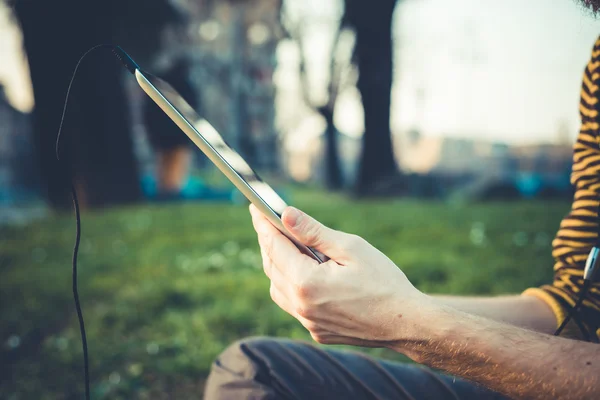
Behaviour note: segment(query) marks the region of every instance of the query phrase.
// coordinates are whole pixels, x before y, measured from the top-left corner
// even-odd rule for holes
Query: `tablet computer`
[[[273,225],[291,240],[305,254],[320,262],[325,262],[325,256],[314,250],[298,242],[284,227],[281,220],[281,216],[287,205],[275,191],[268,184],[261,180],[257,174],[239,154],[229,146],[213,126],[196,112],[170,84],[163,80],[145,72],[135,69],[134,74],[141,88],[168,116],[231,182],[241,191],[243,195],[261,211]]]

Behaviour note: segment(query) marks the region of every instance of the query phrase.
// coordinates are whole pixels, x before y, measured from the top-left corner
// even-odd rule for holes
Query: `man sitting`
[[[593,48],[592,57],[584,73],[580,105],[582,126],[574,151],[572,181],[576,191],[571,211],[563,220],[553,245],[555,279],[552,284],[526,290],[522,295],[487,298],[436,297],[427,295],[416,289],[398,267],[383,254],[359,237],[332,230],[294,208],[287,208],[282,217],[284,225],[298,241],[330,257],[323,265],[304,255],[259,212],[251,207],[252,216],[262,252],[264,271],[271,281],[270,297],[284,310],[299,320],[317,343],[391,348],[428,367],[379,360],[357,353],[327,350],[296,341],[262,338],[243,340],[232,345],[214,362],[205,391],[206,399],[352,399],[411,399],[416,398],[439,399],[600,399],[600,348],[597,344],[600,333],[600,284],[593,282],[580,309],[560,337],[551,336],[572,310],[582,290],[586,259],[594,245],[599,246],[600,161],[599,132],[600,38]],[[589,0],[584,2],[596,13],[600,8],[600,0]]]

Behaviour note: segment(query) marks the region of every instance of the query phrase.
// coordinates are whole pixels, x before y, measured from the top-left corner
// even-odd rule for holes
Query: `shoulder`
[[[594,44],[593,53],[600,52],[600,35],[599,35]],[[593,54],[593,57],[597,57],[600,56],[600,53],[596,54]]]
[[[590,59],[586,69],[593,73],[593,72],[597,72],[600,68],[600,35],[596,40],[592,49],[592,51]]]
[[[600,83],[600,36],[595,42],[593,47],[591,56],[583,74],[583,78],[580,103],[580,111],[584,128],[589,124],[598,125],[598,110]]]

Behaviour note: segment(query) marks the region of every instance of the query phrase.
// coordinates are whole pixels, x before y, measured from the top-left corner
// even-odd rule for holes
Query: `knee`
[[[278,345],[282,340],[263,337],[253,337],[236,341],[225,349],[214,361],[205,388],[205,399],[240,398],[245,397],[260,398],[255,394],[268,392],[270,379],[270,363],[268,358],[269,350]]]
[[[213,371],[217,367],[221,367],[239,375],[245,376],[249,373],[261,368],[263,363],[259,360],[264,360],[269,349],[277,345],[282,340],[266,337],[249,337],[237,341],[228,346],[215,360],[212,367]]]

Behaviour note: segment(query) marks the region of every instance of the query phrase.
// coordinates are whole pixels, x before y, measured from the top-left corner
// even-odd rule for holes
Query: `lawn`
[[[301,325],[278,309],[269,299],[267,278],[262,274],[258,249],[246,206],[192,204],[161,206],[144,206],[84,214],[80,260],[80,291],[89,340],[93,399],[126,399],[199,398],[212,359],[232,341],[250,335],[271,335],[310,339]],[[569,204],[532,202],[472,205],[455,205],[409,200],[366,202],[354,202],[342,197],[303,190],[290,193],[291,201],[332,227],[362,235],[396,262],[419,289],[432,293],[475,294],[517,293],[530,286],[547,282],[552,278],[551,240]],[[0,228],[0,265],[1,361],[0,399],[80,399],[82,387],[81,343],[71,295],[71,250],[74,237],[74,218],[70,215],[48,218],[20,228]],[[369,352],[386,357],[400,357],[378,349]]]

